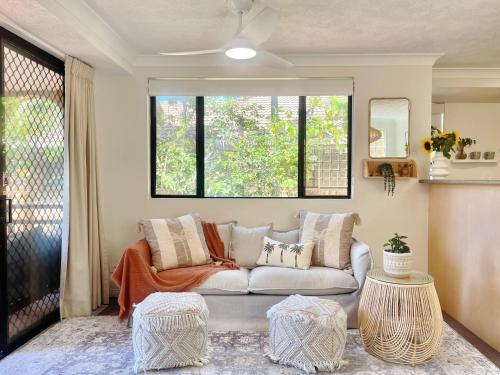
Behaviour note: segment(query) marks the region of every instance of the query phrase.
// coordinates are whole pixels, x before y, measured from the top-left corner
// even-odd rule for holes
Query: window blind
[[[352,78],[254,78],[250,79],[198,78],[156,78],[148,80],[148,90],[150,96],[160,96],[164,95],[179,96],[314,96],[327,95],[331,96],[338,95],[352,95],[354,90],[354,83]]]

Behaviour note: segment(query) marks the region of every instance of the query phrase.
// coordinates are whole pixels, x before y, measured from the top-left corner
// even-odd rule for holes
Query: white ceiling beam
[[[283,54],[279,56],[291,61],[297,66],[432,66],[444,54],[436,53],[404,53],[400,54],[396,53],[366,54],[317,54]]]
[[[39,38],[34,35],[20,26],[8,17],[1,13],[0,14],[0,25],[11,32],[26,40],[45,51],[57,57],[62,60],[64,60],[65,56],[64,52],[61,51],[55,47]]]
[[[119,67],[129,73],[133,71],[132,63],[135,58],[135,54],[133,50],[110,25],[105,22],[99,14],[84,1],[80,0],[36,0],[51,13],[69,26],[83,38]]]
[[[293,63],[295,67],[324,67],[357,66],[433,66],[436,61],[442,54],[430,53],[432,54],[322,54],[309,54],[306,53],[302,54],[278,54]],[[214,55],[191,56],[173,56],[151,55],[137,55],[133,66],[140,67],[171,66],[232,66],[252,66],[254,63],[250,60],[242,63],[231,61],[222,54],[212,54]]]
[[[449,88],[496,88],[500,87],[500,69],[496,68],[435,68],[433,71],[433,87],[438,88],[442,87]]]

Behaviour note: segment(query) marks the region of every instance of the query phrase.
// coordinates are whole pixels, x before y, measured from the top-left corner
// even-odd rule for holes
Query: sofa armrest
[[[150,268],[153,264],[152,263],[152,256],[150,248],[148,242],[144,239],[142,239],[137,242],[129,246],[126,250],[126,252],[135,252]]]
[[[371,269],[373,265],[373,261],[370,249],[369,249],[368,245],[353,238],[353,242],[351,246],[351,263],[354,276],[357,281],[359,286],[359,290],[361,290],[364,284],[367,272]]]
[[[112,281],[120,288],[121,288],[123,278],[132,268],[136,274],[139,269],[145,272],[150,272],[152,264],[151,254],[149,246],[146,240],[144,239],[128,246],[125,250],[120,260],[111,277]]]

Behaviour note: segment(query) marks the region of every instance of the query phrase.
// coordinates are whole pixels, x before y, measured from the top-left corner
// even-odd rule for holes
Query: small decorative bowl
[[[477,152],[470,152],[469,154],[469,158],[472,160],[479,160],[481,157],[481,152],[475,151]]]
[[[483,158],[486,160],[493,160],[495,157],[495,152],[484,152],[483,154]]]

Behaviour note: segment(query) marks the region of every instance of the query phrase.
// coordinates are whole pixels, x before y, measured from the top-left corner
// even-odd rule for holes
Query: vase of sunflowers
[[[429,175],[430,179],[442,179],[446,178],[449,174],[450,159],[446,158],[443,153],[436,151],[434,155],[432,156],[431,163],[429,171]]]
[[[442,131],[432,126],[431,137],[423,139],[421,147],[423,152],[431,155],[430,171],[429,172],[430,179],[445,179],[449,174],[449,169],[451,153],[455,151],[455,147],[457,147],[459,140],[458,132],[454,131],[452,132]]]

